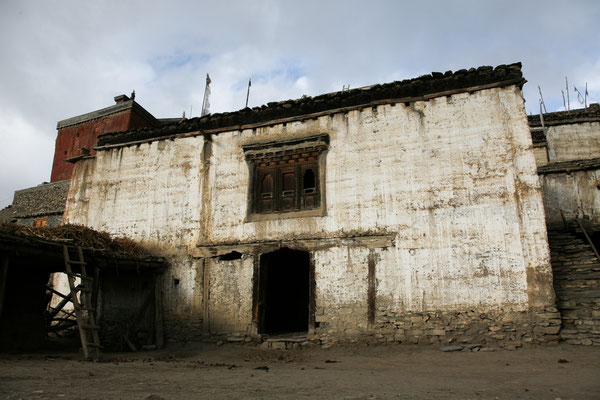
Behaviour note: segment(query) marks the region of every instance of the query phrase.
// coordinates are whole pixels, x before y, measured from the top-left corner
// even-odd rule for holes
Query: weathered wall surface
[[[364,247],[348,247],[340,246],[315,253],[316,310],[315,317],[323,336],[330,334],[334,336],[351,337],[367,329],[368,297],[368,259],[369,250]]]
[[[171,267],[162,276],[161,286],[164,308],[164,322],[167,329],[167,338],[182,340],[197,340],[204,335],[204,305],[203,298],[204,277],[202,260],[192,258],[184,254],[180,254],[167,259]]]
[[[223,333],[250,332],[252,321],[252,291],[253,257],[245,256],[236,260],[224,261],[217,258],[206,260],[205,275],[209,282],[207,295],[209,304],[208,311],[211,332]]]
[[[542,146],[535,146],[534,149],[534,154],[537,166],[542,166],[547,164],[548,162],[548,154],[546,146]]]
[[[555,173],[541,174],[540,178],[543,189],[543,197],[548,225],[552,227],[563,227],[565,222],[570,225],[578,218],[595,230],[600,229],[600,194],[598,188],[600,181],[600,170],[573,171],[568,173]]]
[[[210,143],[201,136],[191,136],[99,151],[95,159],[79,163],[74,174],[65,219],[154,244],[175,253],[193,253],[194,247],[248,244],[267,241],[295,241],[301,239],[337,239],[368,235],[393,235],[394,246],[376,251],[375,277],[377,313],[407,313],[434,310],[458,311],[481,308],[519,312],[531,308],[542,308],[553,303],[552,281],[540,189],[521,93],[515,86],[465,93],[418,102],[382,105],[305,120],[213,135]],[[241,147],[246,144],[305,137],[319,133],[329,134],[330,146],[326,155],[324,216],[247,221],[249,171]],[[316,316],[324,333],[341,334],[351,326],[358,330],[367,328],[369,248],[337,246],[315,252]],[[210,260],[210,310],[224,310],[222,326],[235,331],[248,328],[251,276],[248,261],[237,261],[219,268]],[[230,290],[245,301],[238,310],[229,310]],[[185,296],[198,293],[199,288],[187,288]],[[199,284],[196,279],[189,278],[189,285]],[[186,266],[173,266],[179,272]]]
[[[600,122],[584,122],[582,123],[575,123],[560,125],[549,126],[547,135],[551,146],[550,161],[554,162],[595,158],[600,154]]]
[[[201,198],[203,191],[204,166],[201,160],[202,138],[191,138],[186,140],[162,141],[99,152],[95,159],[88,159],[77,164],[76,178],[72,183],[68,201],[66,221],[84,223],[97,229],[128,237],[161,247],[175,248],[197,243],[200,228],[203,224],[200,218],[204,203]]]

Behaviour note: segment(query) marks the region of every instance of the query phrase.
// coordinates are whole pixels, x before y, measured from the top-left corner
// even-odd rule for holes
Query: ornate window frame
[[[278,141],[245,145],[243,149],[249,169],[250,182],[248,188],[248,205],[247,222],[271,219],[304,217],[325,215],[325,163],[326,155],[329,145],[329,137],[326,133],[313,136],[283,141]]]

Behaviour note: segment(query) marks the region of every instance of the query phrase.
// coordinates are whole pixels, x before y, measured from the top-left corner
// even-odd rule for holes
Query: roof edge
[[[570,110],[568,111],[560,111],[543,114],[544,126],[552,126],[592,122],[600,122],[600,104],[596,103],[591,103],[587,108]],[[528,122],[530,127],[540,127],[542,126],[539,113],[537,114],[528,116]]]
[[[57,122],[57,130],[87,122],[96,119],[108,116],[114,114],[130,110],[134,111],[144,118],[154,126],[158,126],[159,124],[158,120],[138,103],[133,99],[117,104],[98,110],[63,120]]]
[[[235,112],[212,114],[186,120],[156,128],[146,128],[124,132],[106,133],[99,136],[97,149],[128,143],[143,141],[197,131],[214,133],[229,130],[237,130],[243,127],[254,127],[334,113],[381,104],[430,100],[432,98],[513,85],[520,87],[526,82],[521,71],[521,62],[509,65],[500,65],[495,68],[487,66],[443,73],[437,72],[409,80],[375,85],[347,91],[330,93],[317,96],[269,103],[260,107],[246,108]]]

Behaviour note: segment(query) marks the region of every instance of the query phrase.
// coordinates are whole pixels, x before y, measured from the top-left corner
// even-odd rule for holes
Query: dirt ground
[[[252,345],[227,344],[220,346],[196,343],[184,345],[171,345],[165,350],[133,353],[105,354],[102,362],[83,362],[77,353],[56,352],[21,355],[0,355],[0,399],[193,399],[297,399],[301,398],[326,399],[600,399],[600,347],[554,346],[521,348],[515,351],[501,350],[486,352],[441,352],[439,348],[411,346],[343,346],[324,349],[318,347],[299,350],[271,350]]]

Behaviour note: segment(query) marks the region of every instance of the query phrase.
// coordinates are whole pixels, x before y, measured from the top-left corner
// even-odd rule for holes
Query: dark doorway
[[[276,251],[261,255],[260,260],[259,307],[259,333],[277,334],[308,331],[309,315],[309,269],[310,261],[308,252],[283,248]]]

